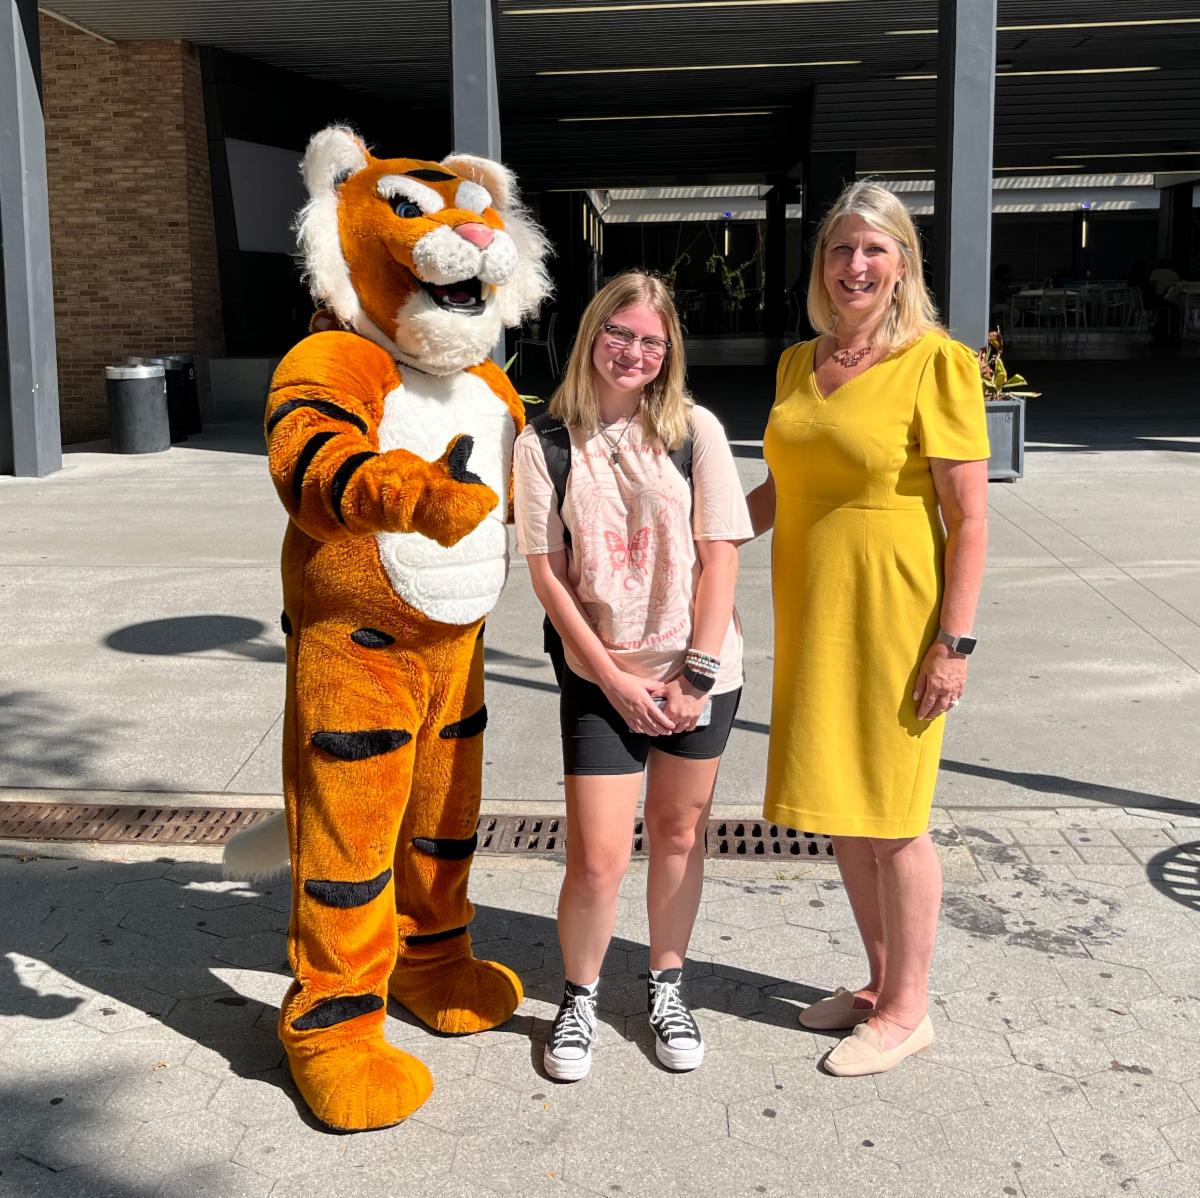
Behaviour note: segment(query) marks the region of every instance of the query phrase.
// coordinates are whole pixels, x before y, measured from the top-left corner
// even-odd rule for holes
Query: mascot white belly
[[[515,427],[507,406],[483,380],[467,372],[440,378],[408,369],[401,386],[387,396],[378,435],[380,450],[404,449],[426,459],[436,459],[455,435],[468,428],[475,440],[467,466],[501,497],[496,509],[456,545],[447,548],[418,533],[380,533],[376,536],[381,562],[398,596],[432,619],[448,624],[470,624],[493,609],[508,573],[508,542],[505,521]]]

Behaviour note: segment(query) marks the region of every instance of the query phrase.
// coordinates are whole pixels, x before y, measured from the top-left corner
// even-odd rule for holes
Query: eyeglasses
[[[640,340],[643,357],[649,360],[661,360],[671,348],[671,342],[656,336],[639,336],[623,326],[607,323],[603,325],[607,347],[613,349],[627,349]]]

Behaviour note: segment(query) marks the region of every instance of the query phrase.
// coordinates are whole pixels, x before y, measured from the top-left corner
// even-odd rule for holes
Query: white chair
[[[524,354],[526,347],[533,349],[545,349],[552,374],[557,377],[559,373],[558,357],[554,339],[554,331],[558,313],[555,311],[550,313],[541,330],[542,336],[534,335],[539,326],[531,326],[528,331],[523,330],[517,341],[517,373],[522,375],[524,368]]]

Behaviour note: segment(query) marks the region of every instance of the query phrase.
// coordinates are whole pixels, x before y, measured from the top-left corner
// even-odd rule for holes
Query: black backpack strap
[[[694,490],[693,475],[693,457],[694,443],[690,421],[688,432],[680,447],[670,453],[670,459],[688,483],[689,487]]]
[[[557,500],[557,509],[561,520],[568,476],[571,468],[571,445],[569,431],[561,421],[546,412],[539,415],[529,422],[538,438]],[[547,614],[543,622],[543,648],[550,658],[556,678],[560,686],[564,677],[565,661],[562,640]],[[563,521],[563,538],[565,548],[570,551],[570,533]]]
[[[534,418],[530,423],[539,439],[549,476],[554,487],[557,499],[557,508],[560,518],[565,500],[567,481],[571,466],[571,444],[569,430],[559,419],[546,412]],[[564,523],[563,530],[564,544],[570,549],[570,534]]]

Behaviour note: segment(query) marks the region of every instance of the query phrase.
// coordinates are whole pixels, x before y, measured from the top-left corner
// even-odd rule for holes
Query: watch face
[[[977,643],[977,639],[969,636],[962,636],[957,639],[955,647],[958,652],[968,655],[973,651]]]

